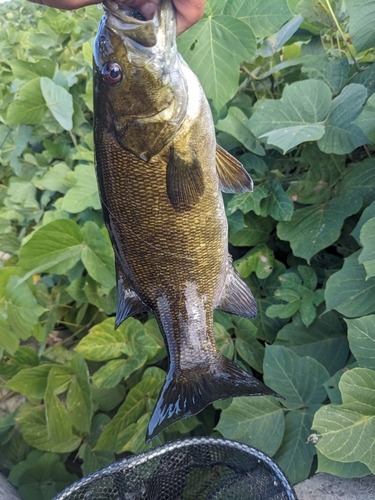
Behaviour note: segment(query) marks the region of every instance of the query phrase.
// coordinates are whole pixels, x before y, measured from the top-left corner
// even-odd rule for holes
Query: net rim
[[[276,475],[281,482],[284,488],[289,500],[298,500],[293,488],[289,481],[282,470],[268,455],[256,448],[236,441],[221,438],[207,437],[191,437],[170,442],[132,456],[126,457],[112,464],[90,474],[78,480],[58,494],[53,500],[68,500],[70,495],[84,486],[96,480],[117,472],[132,469],[149,461],[154,458],[158,458],[172,451],[193,446],[202,445],[210,445],[215,447],[222,446],[235,449],[245,453],[267,464]]]

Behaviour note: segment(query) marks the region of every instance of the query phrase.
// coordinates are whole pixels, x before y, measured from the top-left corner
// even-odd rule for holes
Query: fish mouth
[[[118,3],[112,0],[104,0],[103,4],[104,10],[114,16],[119,20],[125,23],[130,25],[133,29],[137,26],[143,26],[147,22],[153,22],[156,26],[158,21],[157,10],[152,18],[148,19],[140,12],[134,8],[124,4]]]

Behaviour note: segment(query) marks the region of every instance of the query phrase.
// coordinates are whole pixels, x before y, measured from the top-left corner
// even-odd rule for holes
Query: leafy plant
[[[76,479],[121,457],[181,436],[217,434],[256,446],[274,457],[295,484],[318,470],[346,477],[360,477],[375,471],[373,456],[375,360],[375,166],[374,41],[375,1],[333,0],[208,0],[204,18],[178,39],[180,51],[201,80],[212,108],[219,143],[240,159],[256,183],[253,194],[224,195],[234,265],[257,297],[259,315],[253,321],[215,311],[215,336],[222,353],[255,373],[285,398],[282,402],[269,397],[236,399],[214,403],[200,414],[174,425],[148,446],[144,441],[146,426],[165,376],[166,352],[156,321],[145,314],[126,320],[118,330],[113,330],[116,294],[112,248],[102,219],[93,163],[91,58],[93,37],[102,13],[96,6],[67,13],[16,0],[0,5],[4,25],[0,35],[0,145],[1,153],[0,170],[0,373],[2,402],[22,394],[10,410],[0,415],[0,464],[25,500],[48,499]]]

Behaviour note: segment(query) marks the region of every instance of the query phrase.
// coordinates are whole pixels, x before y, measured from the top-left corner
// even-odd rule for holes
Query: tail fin
[[[198,413],[211,403],[215,401],[233,397],[246,396],[272,395],[277,397],[281,397],[261,382],[243,370],[235,363],[222,356],[215,364],[204,368],[199,367],[181,372],[171,371],[169,372],[150,420],[145,442],[149,442],[169,426],[178,421]]]

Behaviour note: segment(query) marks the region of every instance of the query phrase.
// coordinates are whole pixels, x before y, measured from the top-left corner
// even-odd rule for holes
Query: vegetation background
[[[254,321],[216,312],[216,340],[223,353],[257,375],[286,399],[281,402],[270,397],[242,398],[220,402],[170,428],[148,446],[189,435],[222,436],[256,446],[275,458],[294,484],[321,470],[349,478],[375,473],[375,98],[375,0],[208,0],[204,19],[179,38],[179,50],[200,78],[212,107],[219,143],[242,161],[256,182],[253,194],[225,195],[231,247],[235,267],[251,287],[259,304],[259,315]],[[166,350],[154,319],[146,315],[128,319],[117,331],[113,331],[116,296],[113,254],[101,214],[93,162],[92,113],[92,43],[102,11],[92,7],[73,12],[62,12],[18,0],[0,5],[1,30],[0,35],[0,149],[0,249],[2,253],[0,276],[0,466],[25,500],[48,500],[71,482],[130,453],[142,452],[147,423],[165,376]]]

